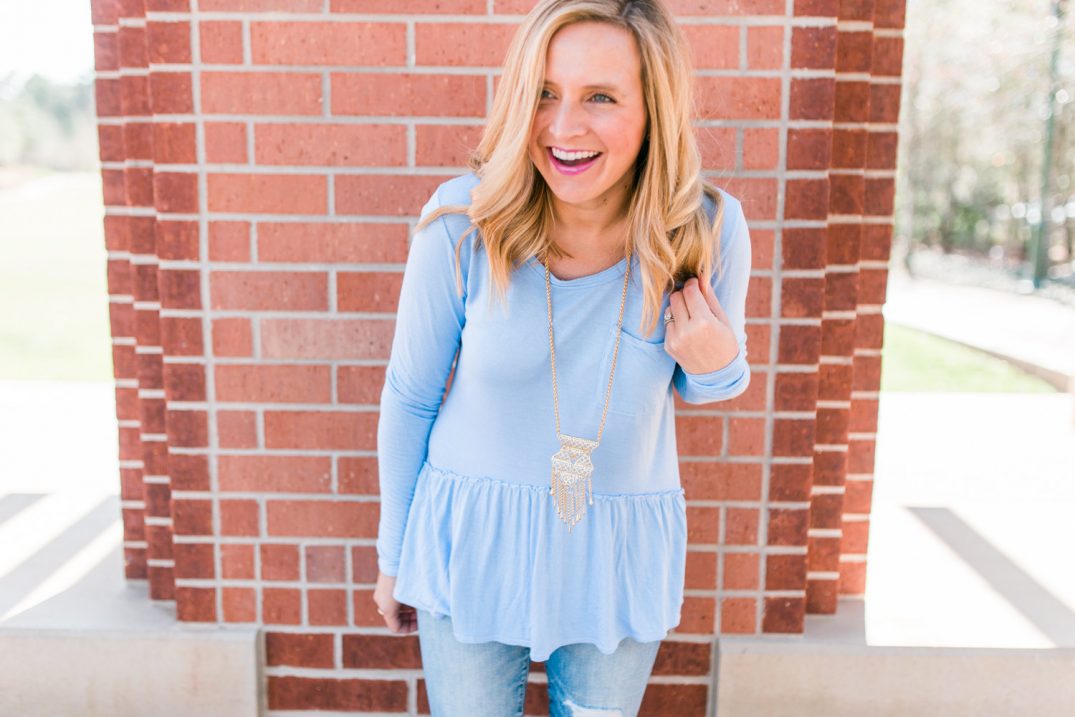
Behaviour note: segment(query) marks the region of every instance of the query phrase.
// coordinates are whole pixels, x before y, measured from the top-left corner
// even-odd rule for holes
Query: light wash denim
[[[417,608],[418,635],[428,698],[432,717],[522,717],[530,663],[530,647],[495,642],[463,643],[454,637],[450,615],[439,615]],[[551,653],[545,665],[548,686],[550,717],[636,717],[661,641],[638,642],[627,636],[610,656],[602,653],[593,644],[581,643],[560,646]]]

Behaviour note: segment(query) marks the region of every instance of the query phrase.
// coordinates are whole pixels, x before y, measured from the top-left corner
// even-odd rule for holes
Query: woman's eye
[[[593,98],[605,98],[599,103],[613,103],[615,102],[611,97],[606,94],[602,93],[598,93],[594,95],[593,94]],[[546,99],[548,95],[551,99],[552,95],[551,91],[547,89],[543,89],[540,94],[540,99]]]

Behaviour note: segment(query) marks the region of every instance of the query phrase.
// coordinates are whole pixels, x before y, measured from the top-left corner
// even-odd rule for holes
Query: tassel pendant
[[[591,459],[591,451],[598,446],[598,442],[561,433],[557,433],[561,448],[551,457],[552,466],[550,492],[554,499],[559,517],[568,524],[569,532],[578,521],[585,515],[587,500],[587,489],[589,494],[588,504],[592,505],[592,477],[593,465]]]

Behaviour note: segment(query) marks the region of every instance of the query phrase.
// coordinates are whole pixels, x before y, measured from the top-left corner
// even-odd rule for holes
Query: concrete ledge
[[[905,717],[909,715],[944,715],[948,717],[1010,717],[1014,715],[1069,717],[1075,705],[1075,650],[1064,648],[1054,650],[966,648],[872,647],[768,645],[762,642],[722,641],[719,646],[719,665],[717,717],[822,717]]]
[[[145,581],[125,581],[119,547],[76,584],[47,600],[0,623],[0,714],[24,717],[146,717],[256,717],[263,712],[262,670],[264,651],[263,632],[256,626],[225,626],[179,623],[174,616],[174,602],[151,602]]]
[[[160,717],[256,717],[259,713],[259,662],[256,630],[157,633],[0,628],[0,714],[24,717],[55,717],[59,715],[78,715],[86,717],[143,717],[150,714]]]
[[[1075,703],[1075,647],[1046,648],[940,647],[867,644],[864,637],[861,603],[842,597],[836,615],[808,615],[804,636],[723,636],[718,640],[717,701],[714,717],[906,717],[910,715],[943,715],[947,717],[1010,717],[1015,714],[1042,717],[1071,717]]]

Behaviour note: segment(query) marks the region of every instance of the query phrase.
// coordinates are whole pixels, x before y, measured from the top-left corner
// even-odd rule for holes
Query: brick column
[[[862,198],[865,179],[865,151],[872,50],[872,2],[841,4],[839,17],[840,27],[835,39],[835,97],[829,175],[831,189],[826,214],[828,218],[822,323],[822,346],[819,371],[818,434],[813,459],[814,467],[810,514],[807,607],[811,613],[832,613],[836,611],[842,560],[843,515],[848,449],[848,436],[858,281],[858,262],[863,224]]]
[[[127,578],[148,580],[152,599],[174,600],[180,621],[217,624],[254,623],[266,631],[267,713],[307,709],[428,714],[416,635],[392,636],[375,611],[377,498],[376,424],[402,273],[415,214],[439,182],[465,171],[466,150],[478,141],[508,41],[530,0],[94,0],[97,94],[117,399]],[[741,198],[751,229],[754,263],[746,314],[753,384],[736,400],[701,407],[677,401],[677,428],[690,531],[683,621],[663,644],[643,709],[647,713],[705,715],[715,638],[726,633],[801,633],[807,612],[833,612],[839,595],[863,592],[886,268],[890,240],[904,1],[759,0],[749,3],[670,0],[692,46],[697,71],[698,131],[708,179]],[[526,714],[546,714],[543,664],[534,664]]]
[[[858,260],[857,315],[848,438],[849,452],[843,518],[842,561],[840,565],[840,593],[862,595],[865,585],[866,555],[875,453],[884,322],[881,312],[887,285],[887,268],[892,242],[902,64],[905,6],[902,0],[878,1],[874,3],[868,115],[865,125],[865,166],[862,193],[862,224]]]

